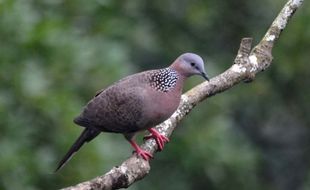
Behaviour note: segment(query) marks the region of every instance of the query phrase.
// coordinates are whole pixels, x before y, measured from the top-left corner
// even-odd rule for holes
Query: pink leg
[[[151,128],[147,130],[151,133],[151,134],[147,136],[144,137],[144,140],[151,139],[149,138],[154,138],[158,146],[158,149],[159,151],[163,150],[164,146],[165,143],[170,141],[169,140],[169,139],[163,135],[158,132],[158,131],[153,128]]]
[[[152,154],[140,148],[138,144],[133,140],[129,140],[129,142],[135,150],[137,154],[137,155],[141,156],[144,160],[148,161],[152,158],[153,158]]]

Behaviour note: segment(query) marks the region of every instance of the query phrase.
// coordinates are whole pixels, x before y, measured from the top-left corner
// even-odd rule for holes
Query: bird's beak
[[[209,80],[209,79],[206,73],[204,71],[203,73],[202,71],[201,76],[207,80],[208,82]]]

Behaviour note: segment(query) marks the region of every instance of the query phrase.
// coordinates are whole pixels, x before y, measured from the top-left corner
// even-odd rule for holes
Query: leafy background
[[[57,189],[90,179],[109,170],[113,166],[117,165],[130,155],[132,150],[121,135],[103,134],[87,145],[58,173],[53,173],[57,163],[80,133],[81,128],[73,124],[72,120],[96,91],[127,75],[144,70],[166,66],[183,52],[194,52],[200,54],[207,62],[206,67],[210,76],[215,76],[231,66],[241,38],[251,36],[256,44],[284,4],[284,0],[263,1],[243,0],[226,1],[220,0],[182,0],[178,1],[164,0],[151,1],[97,0],[0,0],[0,185],[0,189],[17,190]],[[133,190],[146,189],[167,189],[171,190],[200,189],[218,190],[235,189],[305,190],[310,188],[309,156],[310,118],[309,58],[310,24],[310,4],[306,2],[294,17],[276,45],[273,52],[274,58],[273,65],[265,72],[258,75],[255,81],[249,84],[241,84],[202,103],[181,123],[163,152],[156,154],[156,158],[151,161],[152,169],[148,177],[128,188]],[[199,76],[188,80],[185,90],[203,81]]]

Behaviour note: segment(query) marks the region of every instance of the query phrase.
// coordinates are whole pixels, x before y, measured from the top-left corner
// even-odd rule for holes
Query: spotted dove
[[[152,134],[144,138],[154,138],[158,146],[158,150],[162,150],[164,145],[169,139],[157,131],[152,127],[166,120],[172,115],[179,105],[183,86],[185,79],[193,75],[200,75],[207,80],[209,80],[204,69],[204,63],[201,57],[192,53],[185,53],[178,57],[169,67],[156,70],[151,70],[131,75],[98,92],[93,99],[90,100],[80,115],[73,120],[76,124],[85,128],[79,137],[58,165],[56,171],[60,169],[81,147],[86,142],[88,142],[95,138],[99,133],[103,132],[122,133],[135,150],[137,154],[146,160],[152,159],[152,154],[140,148],[136,143],[134,139],[135,134],[140,131],[147,130]]]

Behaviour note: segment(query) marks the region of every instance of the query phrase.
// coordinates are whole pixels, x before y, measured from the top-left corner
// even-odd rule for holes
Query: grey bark
[[[269,67],[272,61],[272,49],[275,43],[286,26],[288,22],[297,9],[302,5],[303,0],[289,0],[284,6],[269,28],[261,41],[253,48],[251,46],[252,42],[252,38],[244,38],[241,40],[240,47],[233,64],[231,67],[221,74],[211,79],[210,82],[205,82],[198,85],[182,95],[182,99],[178,109],[169,119],[155,127],[158,131],[168,137],[170,136],[179,122],[200,102],[210,97],[226,90],[243,81],[248,82],[252,81],[257,73],[263,71]],[[103,175],[82,183],[69,187],[63,189],[68,190],[108,190],[113,189],[126,188],[137,181],[145,177],[149,172],[151,168],[149,162],[146,161],[134,154],[120,165],[113,167],[110,171]],[[157,146],[154,140],[150,139],[145,142],[142,146],[142,148],[152,153],[155,153]]]

